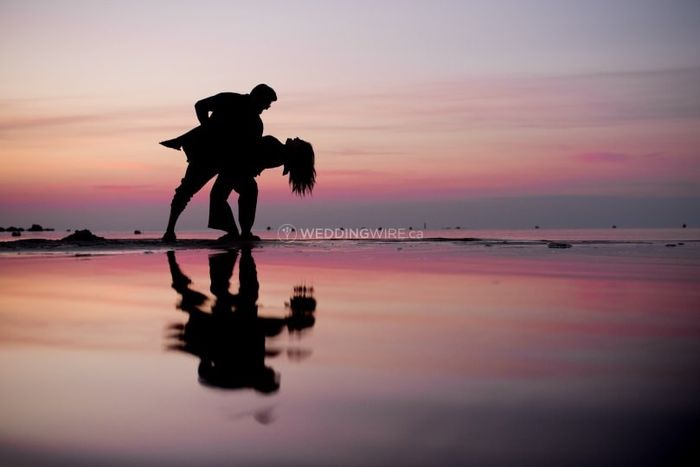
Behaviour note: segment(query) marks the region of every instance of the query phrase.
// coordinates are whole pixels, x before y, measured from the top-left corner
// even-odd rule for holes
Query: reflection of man
[[[182,297],[178,307],[189,315],[188,323],[174,326],[176,343],[168,348],[187,352],[200,358],[198,373],[202,384],[228,389],[251,388],[262,393],[271,393],[279,390],[279,375],[271,368],[265,365],[265,357],[271,354],[266,351],[265,338],[279,335],[286,326],[292,333],[314,325],[315,300],[305,292],[305,298],[297,299],[296,291],[290,302],[297,305],[302,300],[307,305],[292,307],[292,314],[285,318],[259,318],[257,303],[259,287],[256,267],[250,248],[240,251],[239,290],[236,295],[229,292],[230,282],[238,255],[236,250],[210,255],[209,260],[211,292],[216,298],[209,313],[202,308],[207,300],[206,296],[190,288],[191,281],[179,268],[173,250],[167,253],[172,280],[172,286]]]

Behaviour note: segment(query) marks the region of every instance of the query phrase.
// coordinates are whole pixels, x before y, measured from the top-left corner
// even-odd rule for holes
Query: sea
[[[198,249],[175,245],[126,249],[9,250],[0,254],[0,465],[81,466],[583,466],[700,466],[700,229],[481,230],[449,229],[428,231],[417,241],[355,240],[347,237],[289,241],[300,229],[258,232],[263,238],[283,240]],[[161,232],[93,232],[108,238],[159,238]],[[68,232],[23,233],[20,238],[60,238]],[[180,238],[216,238],[214,232],[180,232]],[[570,242],[571,248],[554,248],[540,240]],[[12,241],[9,233],[0,233],[0,240]]]

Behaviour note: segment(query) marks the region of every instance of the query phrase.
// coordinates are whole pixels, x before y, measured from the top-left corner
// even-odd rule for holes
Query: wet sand
[[[665,241],[571,241],[571,249],[549,249],[547,241],[477,240],[262,242],[218,248],[208,240],[181,241],[173,247],[154,240],[124,239],[89,245],[27,243],[0,252],[0,462],[4,465],[541,465],[693,465],[700,427],[700,244],[691,241],[670,248]]]
[[[362,246],[383,244],[401,246],[405,244],[414,245],[448,244],[487,247],[533,247],[542,246],[550,248],[570,248],[574,246],[637,245],[662,245],[667,247],[692,246],[700,244],[700,240],[660,240],[638,239],[596,240],[580,239],[569,240],[547,239],[505,239],[450,236],[452,237],[432,237],[416,239],[385,239],[381,240],[350,238],[345,239],[295,240],[289,241],[267,238],[255,241],[234,241],[222,242],[215,239],[201,238],[184,238],[174,242],[164,242],[158,238],[102,238],[91,240],[73,240],[36,238],[0,241],[0,254],[30,252],[35,253],[48,252],[64,253],[99,252],[148,251],[223,249],[271,247],[293,248],[314,246],[323,248],[334,247],[350,248]]]

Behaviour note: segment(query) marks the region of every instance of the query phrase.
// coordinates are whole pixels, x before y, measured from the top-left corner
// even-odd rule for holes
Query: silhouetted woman
[[[288,174],[291,191],[301,197],[312,193],[316,181],[315,158],[312,144],[298,138],[289,139],[283,144],[277,138],[268,135],[263,137],[252,149],[248,157],[229,160],[226,165],[220,172],[210,194],[210,227],[214,228],[218,225],[231,225],[228,216],[232,216],[227,200],[232,190],[239,194],[238,204],[241,234],[229,228],[226,234],[219,240],[254,240],[260,238],[252,234],[252,228],[255,218],[258,190],[255,179],[263,170],[283,166],[283,176]],[[188,186],[186,200],[178,194],[183,191],[182,185],[176,189],[166,230],[163,241],[175,241],[175,226],[178,219],[192,195],[202,188],[204,183],[194,192]],[[201,168],[192,164],[211,164],[208,160],[200,158],[189,158],[188,148],[185,144],[183,148],[188,157],[188,170],[201,172]],[[221,215],[228,219],[218,219]],[[227,209],[221,209],[224,204]]]

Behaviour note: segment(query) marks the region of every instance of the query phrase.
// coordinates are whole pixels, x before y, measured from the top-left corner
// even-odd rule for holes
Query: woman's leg
[[[176,241],[175,230],[176,223],[179,217],[193,196],[212,178],[216,175],[216,170],[210,167],[194,163],[190,163],[180,184],[176,189],[171,204],[171,208],[167,227],[163,239],[165,241]]]
[[[239,221],[241,228],[241,234],[242,238],[253,238],[252,229],[255,219],[258,194],[258,189],[257,184],[254,178],[237,179],[233,187],[239,195],[238,203],[239,213]]]
[[[218,176],[212,188],[210,195],[209,228],[227,231],[227,237],[238,237],[239,233],[232,211],[228,203],[228,198],[233,189],[235,182],[235,177],[228,173],[222,172]]]

